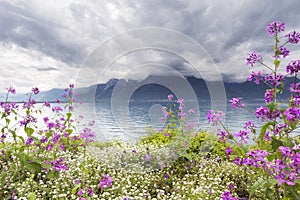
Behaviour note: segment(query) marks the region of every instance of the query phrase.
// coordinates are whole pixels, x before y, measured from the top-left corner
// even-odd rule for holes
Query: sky
[[[29,0],[0,0],[0,91],[12,85],[19,92],[27,92],[33,87],[38,87],[42,90],[48,90],[52,88],[66,88],[70,82],[82,87],[105,82],[113,78],[118,78],[142,80],[151,75],[165,75],[176,74],[200,77],[210,80],[221,79],[225,81],[238,82],[245,81],[252,68],[244,64],[248,52],[255,50],[262,54],[265,62],[271,62],[271,53],[274,43],[273,39],[268,36],[264,28],[275,19],[286,23],[286,33],[295,30],[300,31],[300,1],[296,0],[241,0],[237,1],[231,0],[226,1],[218,0],[213,1],[207,0],[200,1],[196,0],[185,1],[173,0],[147,0],[143,1],[123,0],[96,1],[88,0],[55,0],[51,1]],[[288,49],[294,50],[288,59],[294,59],[300,56],[299,46],[287,46]],[[254,69],[264,69],[257,65]]]

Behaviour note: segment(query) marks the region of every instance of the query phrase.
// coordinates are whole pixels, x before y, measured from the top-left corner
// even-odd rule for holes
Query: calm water
[[[163,122],[159,119],[164,116],[161,109],[163,105],[169,107],[169,102],[157,101],[131,101],[126,105],[112,105],[109,103],[99,103],[93,104],[85,103],[79,106],[79,108],[75,109],[75,115],[77,119],[80,115],[84,116],[78,128],[78,131],[91,121],[96,121],[95,125],[93,129],[96,133],[97,140],[102,141],[112,139],[117,139],[127,141],[135,141],[154,130],[158,130],[163,127]],[[229,103],[225,106],[226,114],[224,118],[224,125],[233,133],[237,132],[243,128],[245,122],[251,120],[258,126],[257,130],[259,133],[259,127],[263,123],[255,117],[255,115],[244,109],[232,109]],[[190,103],[189,106],[199,112],[191,116],[191,120],[196,124],[199,123],[199,129],[203,131],[208,130],[215,130],[208,123],[206,117],[208,110],[213,109],[209,101],[202,101],[195,103]],[[254,112],[256,108],[264,104],[263,100],[252,100],[244,102],[248,108]],[[42,114],[38,118],[38,127],[46,128],[43,122],[43,117],[48,116],[54,116],[54,113],[48,110],[44,110]],[[298,128],[294,134],[299,134],[300,132]],[[6,123],[2,121],[0,123],[2,126]],[[22,133],[22,129],[19,129],[21,135]]]
[[[94,105],[90,104],[83,104],[80,109],[79,113],[85,116],[86,121],[92,120],[96,121],[95,129],[97,133],[97,139],[101,141],[107,139],[119,139],[128,141],[133,140],[137,140],[142,136],[147,134],[153,130],[159,130],[163,124],[159,119],[163,116],[161,109],[162,106],[168,106],[168,102],[153,101],[149,102],[145,101],[133,101],[124,107],[114,108],[108,103],[98,103]],[[226,106],[226,116],[224,119],[225,126],[233,133],[243,129],[244,123],[247,121],[252,120],[259,126],[263,123],[255,117],[255,115],[244,109],[232,109],[229,103]],[[199,108],[199,113],[195,116],[192,117],[194,122],[199,122],[199,130],[212,130],[206,119],[206,115],[211,108],[211,105],[209,101],[203,101],[195,104],[194,105]],[[253,111],[263,103],[263,100],[253,100],[245,102],[245,103],[248,108]]]

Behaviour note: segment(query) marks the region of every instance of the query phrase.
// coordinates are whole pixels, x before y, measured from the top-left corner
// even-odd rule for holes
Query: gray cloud
[[[50,2],[30,0],[26,1],[14,0],[14,1],[0,1],[0,42],[3,55],[16,56],[15,62],[6,63],[7,67],[0,67],[8,75],[13,71],[21,70],[20,66],[27,67],[30,73],[37,74],[48,71],[52,71],[57,80],[48,83],[50,87],[57,87],[75,79],[76,71],[87,56],[100,44],[113,36],[133,29],[145,27],[155,27],[171,29],[183,33],[198,42],[207,52],[216,64],[220,72],[226,80],[235,81],[241,81],[245,79],[249,70],[245,65],[246,53],[254,49],[264,54],[268,53],[272,49],[273,41],[265,32],[266,25],[273,20],[280,20],[286,23],[287,30],[300,30],[300,15],[298,10],[300,2],[296,0],[284,1],[277,0],[271,1],[248,0],[240,1],[199,1],[195,0],[185,1],[172,0],[166,1],[155,0],[151,1],[144,1],[122,0],[96,2],[92,1],[56,1]],[[122,56],[114,62],[109,74],[106,78],[121,77],[131,69],[127,66],[134,66],[151,62],[167,65],[185,75],[194,75],[186,59],[168,52],[153,49],[152,51],[143,50]],[[174,42],[180,51],[184,51],[185,46],[177,41],[171,41],[171,38],[165,37],[156,40]],[[0,81],[1,87],[5,87],[5,81]],[[16,50],[11,50],[9,46],[16,46]],[[108,48],[106,56],[111,56]],[[5,57],[0,57],[0,61],[5,61]],[[51,60],[48,66],[44,64]],[[100,63],[93,63],[98,67],[105,67],[96,65]],[[134,38],[127,38],[134,42]],[[297,51],[296,47],[289,47]]]

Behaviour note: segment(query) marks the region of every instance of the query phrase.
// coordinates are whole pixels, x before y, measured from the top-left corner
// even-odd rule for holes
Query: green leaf
[[[27,164],[26,162],[26,167],[29,169],[33,169],[36,173],[40,173],[41,171],[41,164],[40,164],[36,162],[28,162]]]
[[[75,195],[80,187],[80,185],[77,185],[76,187],[72,189],[72,194]]]
[[[68,119],[70,119],[72,115],[73,114],[69,112],[69,113],[66,114]]]
[[[27,160],[27,155],[23,153],[18,153],[16,156],[18,157],[20,161],[23,166],[26,164],[28,159]]]
[[[260,140],[258,141],[263,141],[266,131],[269,127],[269,126],[274,124],[274,122],[268,122],[261,127],[261,132],[258,138]]]
[[[29,193],[27,197],[28,199],[29,200],[36,200],[36,196],[35,192],[30,192],[32,193]]]
[[[266,183],[268,181],[261,178],[255,182],[249,189],[249,195],[250,193],[249,199],[251,199],[251,197],[254,193],[259,187],[263,187]]]
[[[283,146],[283,142],[281,140],[277,140],[276,138],[272,136],[272,142],[271,143],[273,151],[275,152],[280,148],[278,147]]]
[[[30,128],[31,127],[26,127],[25,130],[26,133],[29,138],[34,132],[34,129]]]
[[[53,135],[53,132],[52,131],[48,131],[47,133],[46,131],[46,137],[49,138]]]
[[[71,129],[66,129],[64,130],[70,134],[72,134],[73,130]]]
[[[278,103],[276,102],[271,102],[267,104],[267,106],[269,109],[271,113],[275,110],[277,110],[278,106]]]
[[[55,171],[51,171],[48,175],[48,178],[51,180],[55,178],[58,178],[59,172]]]
[[[10,123],[10,119],[7,119],[6,117],[6,125],[9,125]]]
[[[276,67],[277,69],[280,64],[282,62],[279,60],[274,60],[274,64]]]
[[[284,137],[282,140],[284,144],[284,146],[288,146],[292,148],[294,146],[293,141],[293,139],[291,138]]]

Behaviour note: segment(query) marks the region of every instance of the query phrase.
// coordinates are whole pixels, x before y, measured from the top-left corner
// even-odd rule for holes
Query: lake
[[[161,110],[162,106],[167,106],[169,105],[167,101],[130,101],[127,106],[114,108],[108,103],[82,104],[78,112],[79,113],[85,116],[85,121],[95,120],[96,122],[94,128],[97,134],[97,140],[102,141],[108,139],[116,139],[128,141],[134,141],[139,140],[139,138],[151,132],[151,130],[159,130],[164,124],[159,120],[163,115]],[[245,122],[251,120],[258,126],[257,131],[259,132],[260,126],[262,122],[256,118],[254,114],[244,109],[240,108],[232,109],[230,103],[227,103],[226,108],[226,114],[224,121],[225,126],[233,133],[237,132],[243,128]],[[199,122],[199,129],[203,131],[208,130],[215,130],[208,124],[206,116],[208,112],[211,108],[211,104],[209,100],[203,100],[194,105],[200,109],[198,115],[192,117],[194,122]],[[248,109],[252,110],[254,112],[256,108],[263,104],[264,100],[249,100],[244,102]]]

